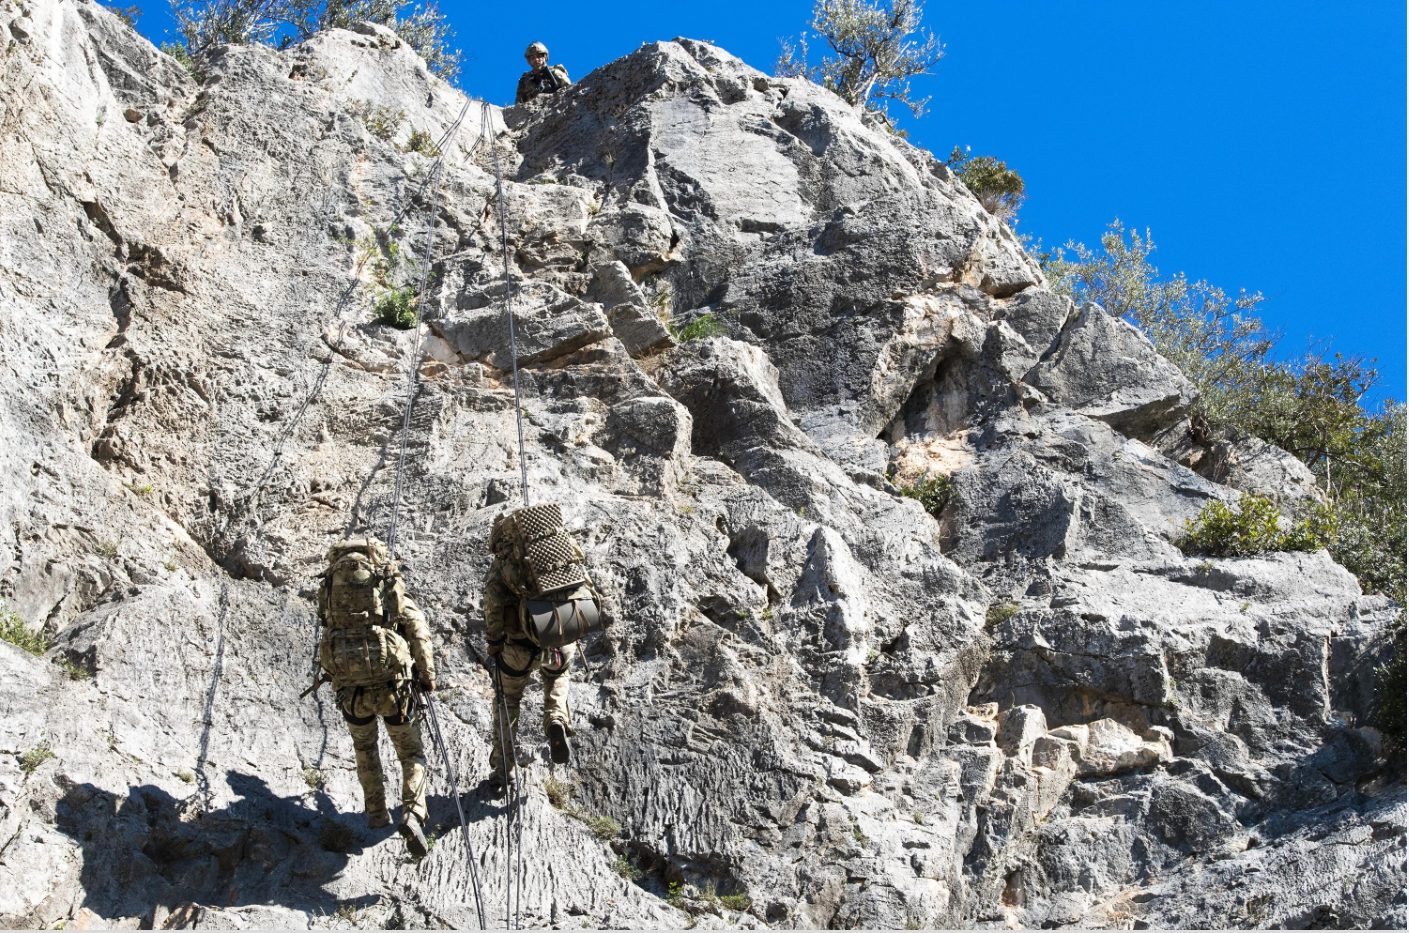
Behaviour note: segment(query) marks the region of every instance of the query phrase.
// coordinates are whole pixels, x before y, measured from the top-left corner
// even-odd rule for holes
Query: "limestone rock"
[[[1367,718],[1397,607],[1368,596],[1324,553],[1194,562],[1172,545],[1182,522],[1209,501],[1302,482],[1276,452],[1237,446],[1238,473],[1172,443],[1191,400],[1187,382],[1129,326],[1049,292],[1036,263],[939,160],[872,125],[824,88],[763,74],[706,42],[648,43],[556,95],[506,111],[465,101],[385,26],[329,31],[293,47],[219,46],[193,76],[91,0],[38,0],[0,7],[8,96],[0,143],[0,432],[0,597],[51,644],[41,657],[0,643],[0,922],[9,926],[275,927],[474,926],[469,864],[476,865],[490,918],[501,924],[507,863],[503,804],[474,787],[486,775],[493,690],[481,662],[485,535],[527,479],[532,501],[559,501],[616,624],[585,642],[584,672],[573,671],[574,766],[548,767],[534,686],[524,699],[524,927],[809,927],[1404,925],[1404,785]],[[328,545],[347,533],[388,533],[393,517],[407,581],[432,624],[442,681],[437,706],[475,850],[467,861],[443,764],[432,761],[432,854],[417,867],[391,832],[366,830],[346,728],[328,691],[309,696],[317,577]],[[429,249],[418,330],[373,322],[386,291],[415,285]],[[671,344],[662,313],[684,322],[713,314],[726,335]],[[573,804],[609,841],[549,801],[547,778],[572,786]],[[938,473],[949,493],[922,503],[900,493]],[[443,138],[444,164],[407,146],[413,131]],[[512,288],[520,397],[512,384],[507,292]],[[492,145],[506,174],[501,224]]]

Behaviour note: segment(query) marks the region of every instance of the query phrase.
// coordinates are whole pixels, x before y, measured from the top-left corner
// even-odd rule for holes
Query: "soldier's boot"
[[[570,666],[575,650],[575,645],[568,645],[557,651],[546,652],[540,668],[544,683],[544,710],[543,729],[549,744],[551,760],[556,764],[565,765],[571,761],[569,738],[572,734],[569,694],[570,678]]]
[[[408,852],[413,858],[418,859],[424,858],[429,853],[429,846],[422,830],[422,820],[414,814],[406,813],[398,827],[398,832],[405,840]]]
[[[358,778],[363,792],[364,804],[368,817],[369,827],[374,828],[389,825],[390,819],[387,809],[381,762],[378,749],[377,721],[374,717],[365,723],[348,723],[354,746]]]

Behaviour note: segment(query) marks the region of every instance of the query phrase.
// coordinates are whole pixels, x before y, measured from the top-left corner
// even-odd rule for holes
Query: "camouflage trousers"
[[[544,690],[543,727],[546,732],[550,723],[556,721],[565,727],[569,736],[573,735],[569,697],[570,670],[577,648],[573,643],[559,649],[546,651],[525,645],[506,643],[503,652],[498,658],[511,733],[517,740],[521,699],[534,669],[538,669],[542,677]],[[491,772],[498,773],[500,768],[501,730],[502,713],[496,703],[490,760]],[[515,763],[510,760],[511,771]]]
[[[352,736],[358,776],[363,792],[365,807],[369,817],[388,811],[379,748],[377,718],[381,717],[400,763],[402,778],[401,802],[404,816],[412,813],[423,823],[427,817],[426,796],[427,775],[424,746],[409,683],[395,688],[388,686],[339,689],[338,704]]]

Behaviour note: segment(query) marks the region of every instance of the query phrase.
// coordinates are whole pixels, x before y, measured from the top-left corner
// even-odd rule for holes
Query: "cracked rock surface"
[[[485,536],[495,516],[517,501],[519,461],[499,237],[509,244],[529,483],[536,501],[559,501],[617,618],[574,673],[575,765],[552,770],[537,725],[538,687],[524,700],[524,924],[555,927],[1405,926],[1405,784],[1366,717],[1395,612],[1322,552],[1210,561],[1186,558],[1172,542],[1203,504],[1257,490],[1295,509],[1315,488],[1285,453],[1232,437],[1201,443],[1189,431],[1190,383],[1128,324],[1050,293],[1037,264],[938,160],[872,127],[824,89],[759,73],[711,44],[684,39],[648,44],[558,94],[506,111],[471,103],[437,174],[411,132],[441,139],[466,102],[383,27],[327,32],[293,48],[224,47],[196,79],[91,0],[0,0],[0,595],[51,646],[42,657],[0,644],[0,924],[169,927],[474,926],[469,867],[443,769],[434,761],[431,856],[411,863],[393,832],[364,828],[349,736],[326,692],[299,699],[312,674],[314,581],[327,546],[349,530],[387,533],[409,366],[417,365],[397,547],[438,642],[441,718],[461,786],[487,914],[502,919],[506,871],[503,805],[473,787],[487,772],[491,685],[480,663]],[[418,331],[373,324],[376,300],[410,281],[428,243],[432,262]],[[951,477],[952,495],[934,516],[898,489],[933,473]],[[500,228],[491,145],[505,170],[505,227]],[[571,785],[571,809],[549,802],[548,778]]]

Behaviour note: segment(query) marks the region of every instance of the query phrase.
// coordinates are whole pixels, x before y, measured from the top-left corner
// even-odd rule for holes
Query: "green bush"
[[[704,339],[724,335],[726,329],[715,313],[706,313],[683,325],[671,321],[667,326],[668,331],[678,344],[700,339]]]
[[[429,133],[421,130],[414,130],[405,146],[401,148],[405,151],[417,153],[432,158],[439,156],[441,152],[435,145]]]
[[[36,656],[42,656],[50,646],[49,640],[43,631],[32,631],[28,629],[22,619],[10,609],[8,605],[0,601],[0,639],[10,643]]]
[[[1406,636],[1404,616],[1401,612],[1395,635],[1395,654],[1389,663],[1375,670],[1375,697],[1371,720],[1384,736],[1387,749],[1402,756],[1406,748],[1406,691],[1409,687],[1406,681]]]
[[[901,495],[918,501],[931,516],[938,518],[952,496],[952,482],[946,475],[927,473],[912,484],[896,487]]]
[[[362,121],[371,134],[384,141],[389,141],[395,136],[405,116],[404,111],[373,104],[369,101],[354,101],[349,108],[351,115]]]
[[[751,908],[752,904],[751,898],[746,895],[740,894],[726,895],[719,898],[721,904],[728,909],[739,912],[746,912]]]
[[[986,627],[993,628],[1009,619],[1022,608],[1019,604],[1010,600],[993,603],[986,612],[985,621]]]
[[[641,869],[625,857],[618,857],[613,864],[613,870],[620,876],[628,880],[633,881],[638,880],[642,875]]]
[[[1187,554],[1202,554],[1217,557],[1248,557],[1271,552],[1316,550],[1328,545],[1334,525],[1327,510],[1317,509],[1306,519],[1294,524],[1284,532],[1282,514],[1269,498],[1253,494],[1244,494],[1235,509],[1218,500],[1209,503],[1192,519],[1186,521],[1184,535],[1176,544]]]
[[[620,832],[620,826],[615,820],[605,816],[590,817],[584,821],[587,826],[599,839],[608,840],[615,838]]]
[[[418,319],[415,304],[415,289],[411,285],[403,288],[388,288],[377,299],[374,306],[376,323],[403,329],[409,329],[416,325]]]
[[[967,148],[963,149],[955,146],[946,163],[975,196],[989,213],[1001,218],[1006,218],[1014,216],[1025,197],[1025,182],[1019,174],[1007,166],[1006,162],[991,156],[970,156]]]
[[[48,739],[40,740],[38,745],[20,755],[19,760],[21,769],[26,775],[30,775],[46,762],[56,757],[49,744]]]

